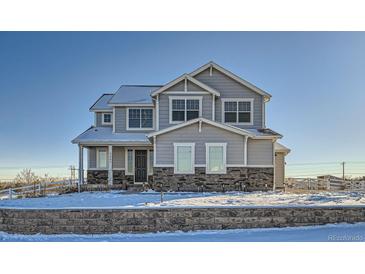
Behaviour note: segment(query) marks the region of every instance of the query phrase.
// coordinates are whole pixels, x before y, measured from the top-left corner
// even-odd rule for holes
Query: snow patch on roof
[[[153,103],[151,95],[151,92],[161,87],[160,85],[122,85],[115,94],[109,101],[109,104],[151,104]]]
[[[275,142],[274,147],[275,151],[280,151],[284,152],[289,153],[291,150],[283,145],[277,142]]]
[[[112,107],[108,105],[108,101],[112,98],[114,94],[103,94],[94,104],[94,105],[90,107],[90,111],[107,110],[108,110],[112,111]]]
[[[72,143],[81,144],[91,144],[95,143],[102,144],[115,144],[119,143],[124,144],[134,143],[143,144],[151,144],[147,138],[145,133],[113,133],[111,127],[91,127],[81,134],[72,141]]]

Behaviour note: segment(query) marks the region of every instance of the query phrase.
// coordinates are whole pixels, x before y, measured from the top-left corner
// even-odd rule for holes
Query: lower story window
[[[107,150],[105,149],[98,149],[97,152],[97,168],[107,168]]]
[[[215,174],[213,173],[219,174],[226,173],[226,143],[206,143],[206,172],[208,173]]]
[[[195,144],[193,143],[174,143],[174,173],[181,174],[194,174],[195,149]]]

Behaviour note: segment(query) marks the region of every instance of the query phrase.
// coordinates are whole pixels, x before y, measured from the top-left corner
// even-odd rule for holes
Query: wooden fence
[[[0,190],[0,199],[10,199],[30,197],[34,197],[43,196],[47,194],[54,193],[58,193],[76,188],[77,188],[77,180],[73,179],[74,180],[66,180],[51,182],[43,182],[35,184],[20,187],[4,189],[5,190]]]

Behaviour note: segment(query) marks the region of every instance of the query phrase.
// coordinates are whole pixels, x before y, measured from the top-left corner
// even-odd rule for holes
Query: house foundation
[[[159,191],[166,191],[211,192],[240,191],[268,191],[273,189],[274,175],[274,168],[260,168],[238,167],[227,167],[227,174],[206,174],[204,167],[195,168],[195,174],[174,174],[174,167],[154,167],[154,171],[152,189]]]

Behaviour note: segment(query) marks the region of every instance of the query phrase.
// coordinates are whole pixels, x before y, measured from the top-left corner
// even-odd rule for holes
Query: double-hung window
[[[98,148],[97,151],[97,168],[102,169],[106,169],[107,167],[107,149],[105,148]]]
[[[241,124],[245,124],[252,125],[253,121],[253,99],[222,99],[223,105],[223,115],[222,120],[226,123]]]
[[[195,144],[193,143],[174,143],[174,173],[179,174],[194,174],[195,158]]]
[[[183,122],[200,117],[201,115],[201,106],[202,98],[200,97],[170,97],[170,123],[178,123]]]
[[[110,113],[102,113],[102,124],[105,125],[111,125],[112,123],[112,114]]]
[[[226,143],[206,143],[206,173],[209,174],[225,174],[226,172]]]
[[[127,118],[128,116],[127,123],[127,129],[131,130],[136,129],[134,130],[143,129],[153,129],[153,111],[152,109],[142,108],[141,109],[135,108],[128,108],[127,111]]]

